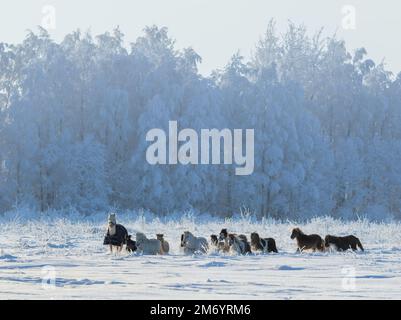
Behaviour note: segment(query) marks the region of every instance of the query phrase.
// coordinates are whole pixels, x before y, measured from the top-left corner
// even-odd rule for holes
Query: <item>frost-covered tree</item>
[[[310,36],[305,27],[290,22],[286,33],[279,35],[272,20],[255,48],[252,58],[248,62],[238,53],[234,54],[226,66],[206,77],[199,74],[198,68],[201,58],[192,48],[177,49],[166,28],[151,26],[144,29],[143,35],[126,47],[123,33],[118,29],[96,36],[78,30],[69,34],[60,43],[54,42],[46,31],[29,32],[20,44],[0,43],[0,212],[10,210],[15,205],[28,205],[39,211],[73,207],[86,214],[112,207],[123,209],[147,209],[161,214],[192,209],[229,217],[245,206],[258,215],[280,218],[304,218],[320,215],[329,215],[353,218],[364,214],[375,218],[387,216],[401,217],[400,189],[401,177],[398,162],[401,152],[401,80],[386,69],[385,64],[372,61],[363,47],[350,53],[344,42],[335,36],[324,37],[322,30]],[[255,129],[255,167],[252,175],[236,176],[231,165],[151,165],[146,160],[146,151],[150,143],[145,138],[149,129],[158,128],[168,131],[168,121],[177,121],[179,129],[191,128],[199,133],[201,129]]]

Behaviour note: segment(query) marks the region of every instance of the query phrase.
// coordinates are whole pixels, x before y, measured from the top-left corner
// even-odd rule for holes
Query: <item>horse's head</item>
[[[116,214],[114,213],[110,213],[108,217],[108,224],[109,226],[113,226],[116,225]]]
[[[209,237],[211,238],[211,242],[213,245],[217,245],[218,243],[218,239],[217,235],[213,234]]]
[[[325,240],[324,238],[324,243],[325,247],[330,247],[331,242],[332,244],[333,237],[330,235],[326,235]]]
[[[258,234],[259,233],[254,232],[252,233],[251,234],[251,242],[252,244],[256,244],[256,243],[260,242],[260,238]]]
[[[299,237],[299,235],[303,234],[302,233],[302,232],[299,228],[295,228],[292,230],[291,239],[293,239]]]
[[[136,234],[136,241],[138,245],[142,243],[147,240],[147,238],[144,233],[138,232]]]
[[[228,234],[228,243],[230,246],[234,244],[235,240],[235,235],[233,234]]]
[[[222,241],[226,239],[228,235],[227,229],[225,228],[223,229],[222,229],[219,235],[219,240]]]

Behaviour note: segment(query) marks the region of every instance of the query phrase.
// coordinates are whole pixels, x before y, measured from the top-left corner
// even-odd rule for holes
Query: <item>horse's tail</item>
[[[359,239],[357,237],[357,246],[362,250],[360,251],[364,251],[364,249]]]

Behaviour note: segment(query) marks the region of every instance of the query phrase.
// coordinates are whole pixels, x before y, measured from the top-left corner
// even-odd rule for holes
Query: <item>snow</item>
[[[106,246],[102,246],[106,217],[76,220],[65,218],[16,219],[0,218],[0,299],[226,299],[401,299],[401,245],[400,222],[381,223],[364,220],[346,222],[329,218],[319,218],[300,224],[270,220],[257,220],[246,217],[225,220],[186,216],[174,219],[148,218],[122,215],[118,222],[126,226],[130,234],[141,230],[151,237],[163,232],[170,245],[171,254],[163,256],[142,256],[124,252],[118,255],[109,253]],[[180,234],[187,229],[196,235],[208,237],[212,233],[218,233],[225,226],[230,231],[248,234],[254,231],[276,239],[279,254],[257,254],[246,256],[225,255],[210,251],[207,255],[185,256],[179,249]],[[306,233],[317,233],[324,237],[327,233],[339,235],[354,234],[360,238],[366,252],[353,252],[295,253],[295,242],[290,239],[290,230],[298,225]],[[42,280],[53,274],[55,279],[54,286]]]

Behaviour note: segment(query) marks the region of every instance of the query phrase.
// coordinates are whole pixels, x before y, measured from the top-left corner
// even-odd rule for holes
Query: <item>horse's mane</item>
[[[300,228],[296,228],[293,230],[296,230],[298,234],[302,235],[306,235],[305,234]]]

